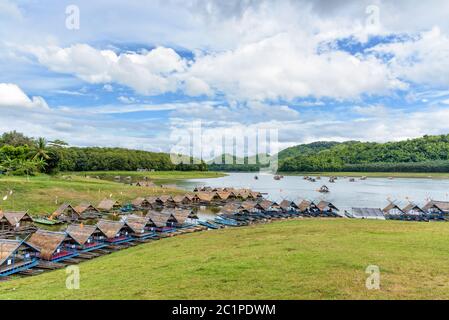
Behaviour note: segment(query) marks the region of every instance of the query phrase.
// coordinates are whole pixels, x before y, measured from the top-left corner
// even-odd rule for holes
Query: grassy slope
[[[298,175],[321,176],[356,177],[363,177],[361,176],[384,178],[390,177],[401,178],[421,178],[444,179],[449,179],[449,173],[417,173],[395,172],[300,172],[296,173],[288,172],[282,174],[287,175]]]
[[[182,191],[172,189],[150,188],[135,187],[119,183],[80,176],[69,174],[54,177],[43,175],[29,178],[21,177],[0,177],[0,209],[7,210],[28,210],[33,214],[41,214],[53,212],[61,203],[68,202],[74,205],[87,201],[97,205],[102,198],[109,197],[111,193],[113,198],[123,201],[128,201],[134,199],[139,196],[146,196],[166,193],[175,194]],[[199,172],[186,173],[182,172],[158,172],[155,173],[161,182],[176,179],[202,176]],[[5,201],[2,200],[3,196],[8,194],[9,190],[13,190],[13,195]],[[211,177],[215,173],[205,173],[204,177]],[[123,172],[123,176],[132,174]],[[165,176],[167,180],[163,179]]]
[[[449,298],[449,247],[447,243],[448,223],[425,223],[355,220],[311,220],[289,221],[249,227],[191,234],[142,245],[81,264],[81,290],[65,290],[66,274],[64,270],[44,274],[39,276],[0,283],[0,299],[220,299],[338,299]],[[381,271],[381,291],[365,289],[366,267],[373,264],[378,265]]]

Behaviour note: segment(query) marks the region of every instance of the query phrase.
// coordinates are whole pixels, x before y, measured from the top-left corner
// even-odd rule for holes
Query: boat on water
[[[257,180],[260,178],[256,175],[255,177],[254,175],[254,179]]]
[[[323,193],[328,193],[330,192],[329,188],[325,185],[324,185],[319,189],[317,190],[318,192]]]
[[[281,180],[281,176],[277,175],[276,175],[272,178],[275,180]]]

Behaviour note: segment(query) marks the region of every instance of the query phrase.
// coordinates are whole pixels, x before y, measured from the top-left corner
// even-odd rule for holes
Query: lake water
[[[449,201],[449,180],[437,179],[424,179],[396,178],[392,180],[385,178],[369,178],[363,181],[356,177],[356,182],[350,182],[348,178],[339,177],[335,183],[329,183],[326,176],[314,183],[304,180],[302,176],[285,176],[281,181],[274,180],[272,175],[262,174],[257,174],[258,180],[253,179],[256,173],[230,173],[225,177],[210,179],[195,179],[179,182],[179,186],[190,191],[197,186],[249,188],[266,194],[267,198],[274,201],[304,199],[317,201],[324,200],[332,202],[341,210],[348,210],[353,207],[363,207],[384,208],[388,203],[388,199],[393,200],[402,207],[406,205],[411,201],[419,205],[426,203],[429,199],[445,201]],[[331,193],[323,194],[316,191],[323,185],[327,185]]]

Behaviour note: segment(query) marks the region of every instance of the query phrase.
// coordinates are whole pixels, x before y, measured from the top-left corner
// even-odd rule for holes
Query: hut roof
[[[293,202],[290,201],[285,199],[286,200],[280,201],[282,202],[278,205],[283,209],[287,209],[292,206]]]
[[[78,213],[77,212],[70,204],[66,203],[63,204],[53,212],[51,216],[53,217],[57,217],[59,216],[68,210],[72,212]]]
[[[199,192],[196,194],[200,201],[210,202],[213,198],[214,197],[214,193],[210,192]]]
[[[245,201],[241,203],[239,207],[237,204],[237,208],[244,210],[249,210],[254,209],[257,204],[256,202],[252,201]]]
[[[167,195],[164,195],[160,196],[156,199],[162,203],[173,202],[173,200],[171,196]]]
[[[81,214],[87,211],[92,211],[99,212],[99,210],[89,203],[82,203],[80,204],[73,209],[79,214]]]
[[[253,198],[257,198],[262,196],[260,192],[252,191],[250,193]]]
[[[147,204],[151,204],[148,200],[142,197],[139,197],[137,198],[132,201],[132,205],[137,206],[141,206]]]
[[[376,219],[380,219],[383,220],[385,219],[384,212],[379,208],[352,208],[352,216],[356,218]]]
[[[196,214],[194,214],[191,210],[185,209],[176,209],[178,210],[174,210],[174,211],[172,214],[176,220],[179,224],[184,224],[187,218],[197,219],[198,218]]]
[[[402,210],[404,213],[408,213],[412,211],[412,210],[416,210],[422,213],[424,213],[424,212],[420,207],[415,204],[411,203],[410,202],[407,206],[402,209]]]
[[[184,196],[190,201],[191,201],[195,198],[195,194],[188,193]]]
[[[56,250],[62,243],[64,240],[68,239],[68,235],[63,232],[55,232],[43,230],[38,230],[34,233],[33,233],[27,241],[29,244],[35,247],[40,250],[40,257],[46,260],[50,260],[52,256]]]
[[[256,205],[258,205],[264,210],[266,210],[270,208],[274,203],[268,200],[264,200],[260,202]]]
[[[121,221],[118,221],[106,220],[103,219],[98,221],[97,226],[100,230],[102,232],[105,234],[107,238],[114,238],[120,231],[123,227],[124,227],[125,223]]]
[[[121,204],[119,201],[111,199],[104,199],[98,204],[97,208],[101,210],[105,210],[107,211],[113,209],[114,207],[121,206]]]
[[[303,201],[298,201],[294,202],[300,211],[304,211],[308,209],[312,206],[314,206],[314,203],[310,201],[306,200],[301,200]]]
[[[170,218],[174,218],[170,215],[172,214],[167,214],[155,211],[148,211],[147,215],[145,216],[147,217],[153,222],[156,227],[162,227],[166,226],[170,219]]]
[[[321,201],[317,204],[317,208],[322,211],[328,207],[337,211],[339,211],[339,209],[330,202],[325,201]]]
[[[150,218],[147,216],[128,215],[130,216],[127,216],[125,221],[126,225],[128,225],[134,233],[142,233],[145,231],[145,227],[150,223]]]
[[[79,245],[84,245],[91,236],[96,232],[100,231],[100,229],[96,226],[92,225],[74,224],[70,224],[67,228],[66,230],[67,234],[73,238]]]
[[[40,250],[22,240],[14,240],[0,239],[0,264],[1,266],[21,245],[25,245],[33,249],[37,252]]]
[[[173,196],[172,198],[175,203],[182,203],[185,199],[186,201],[186,196],[184,195],[175,195],[177,196]]]
[[[150,196],[145,198],[150,204],[152,204],[156,203],[157,199],[158,198],[154,196]]]
[[[8,222],[10,225],[14,226],[18,223],[22,222],[23,221],[33,221],[32,219],[27,212],[23,211],[19,212],[11,211],[7,212],[0,212],[0,218],[3,216]]]
[[[382,211],[385,213],[389,213],[390,210],[395,209],[401,211],[399,212],[403,212],[403,211],[400,207],[395,204],[391,202],[391,203],[388,204]]]
[[[222,191],[217,191],[216,194],[219,198],[219,199],[223,200],[227,200],[229,198],[230,194],[230,192]]]
[[[444,212],[449,212],[449,202],[445,201],[433,201],[433,200],[429,202],[422,208],[425,211],[429,210],[430,208],[435,207],[441,211]]]

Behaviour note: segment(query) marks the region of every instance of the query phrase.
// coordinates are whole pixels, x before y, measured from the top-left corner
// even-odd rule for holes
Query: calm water
[[[267,198],[274,201],[303,199],[307,199],[317,201],[324,200],[332,202],[340,209],[346,210],[352,207],[365,207],[384,208],[388,203],[388,199],[394,200],[403,207],[410,201],[422,206],[428,199],[449,201],[449,180],[416,179],[398,178],[391,180],[384,178],[369,178],[363,181],[356,177],[356,182],[349,182],[349,179],[340,178],[334,183],[329,183],[326,176],[314,183],[304,180],[302,176],[286,176],[280,181],[274,180],[272,175],[258,175],[259,179],[254,179],[255,173],[231,173],[227,177],[209,179],[195,179],[184,181],[178,185],[188,190],[192,190],[196,186],[248,188],[265,193]],[[323,194],[316,191],[324,184],[329,187],[331,193]]]

